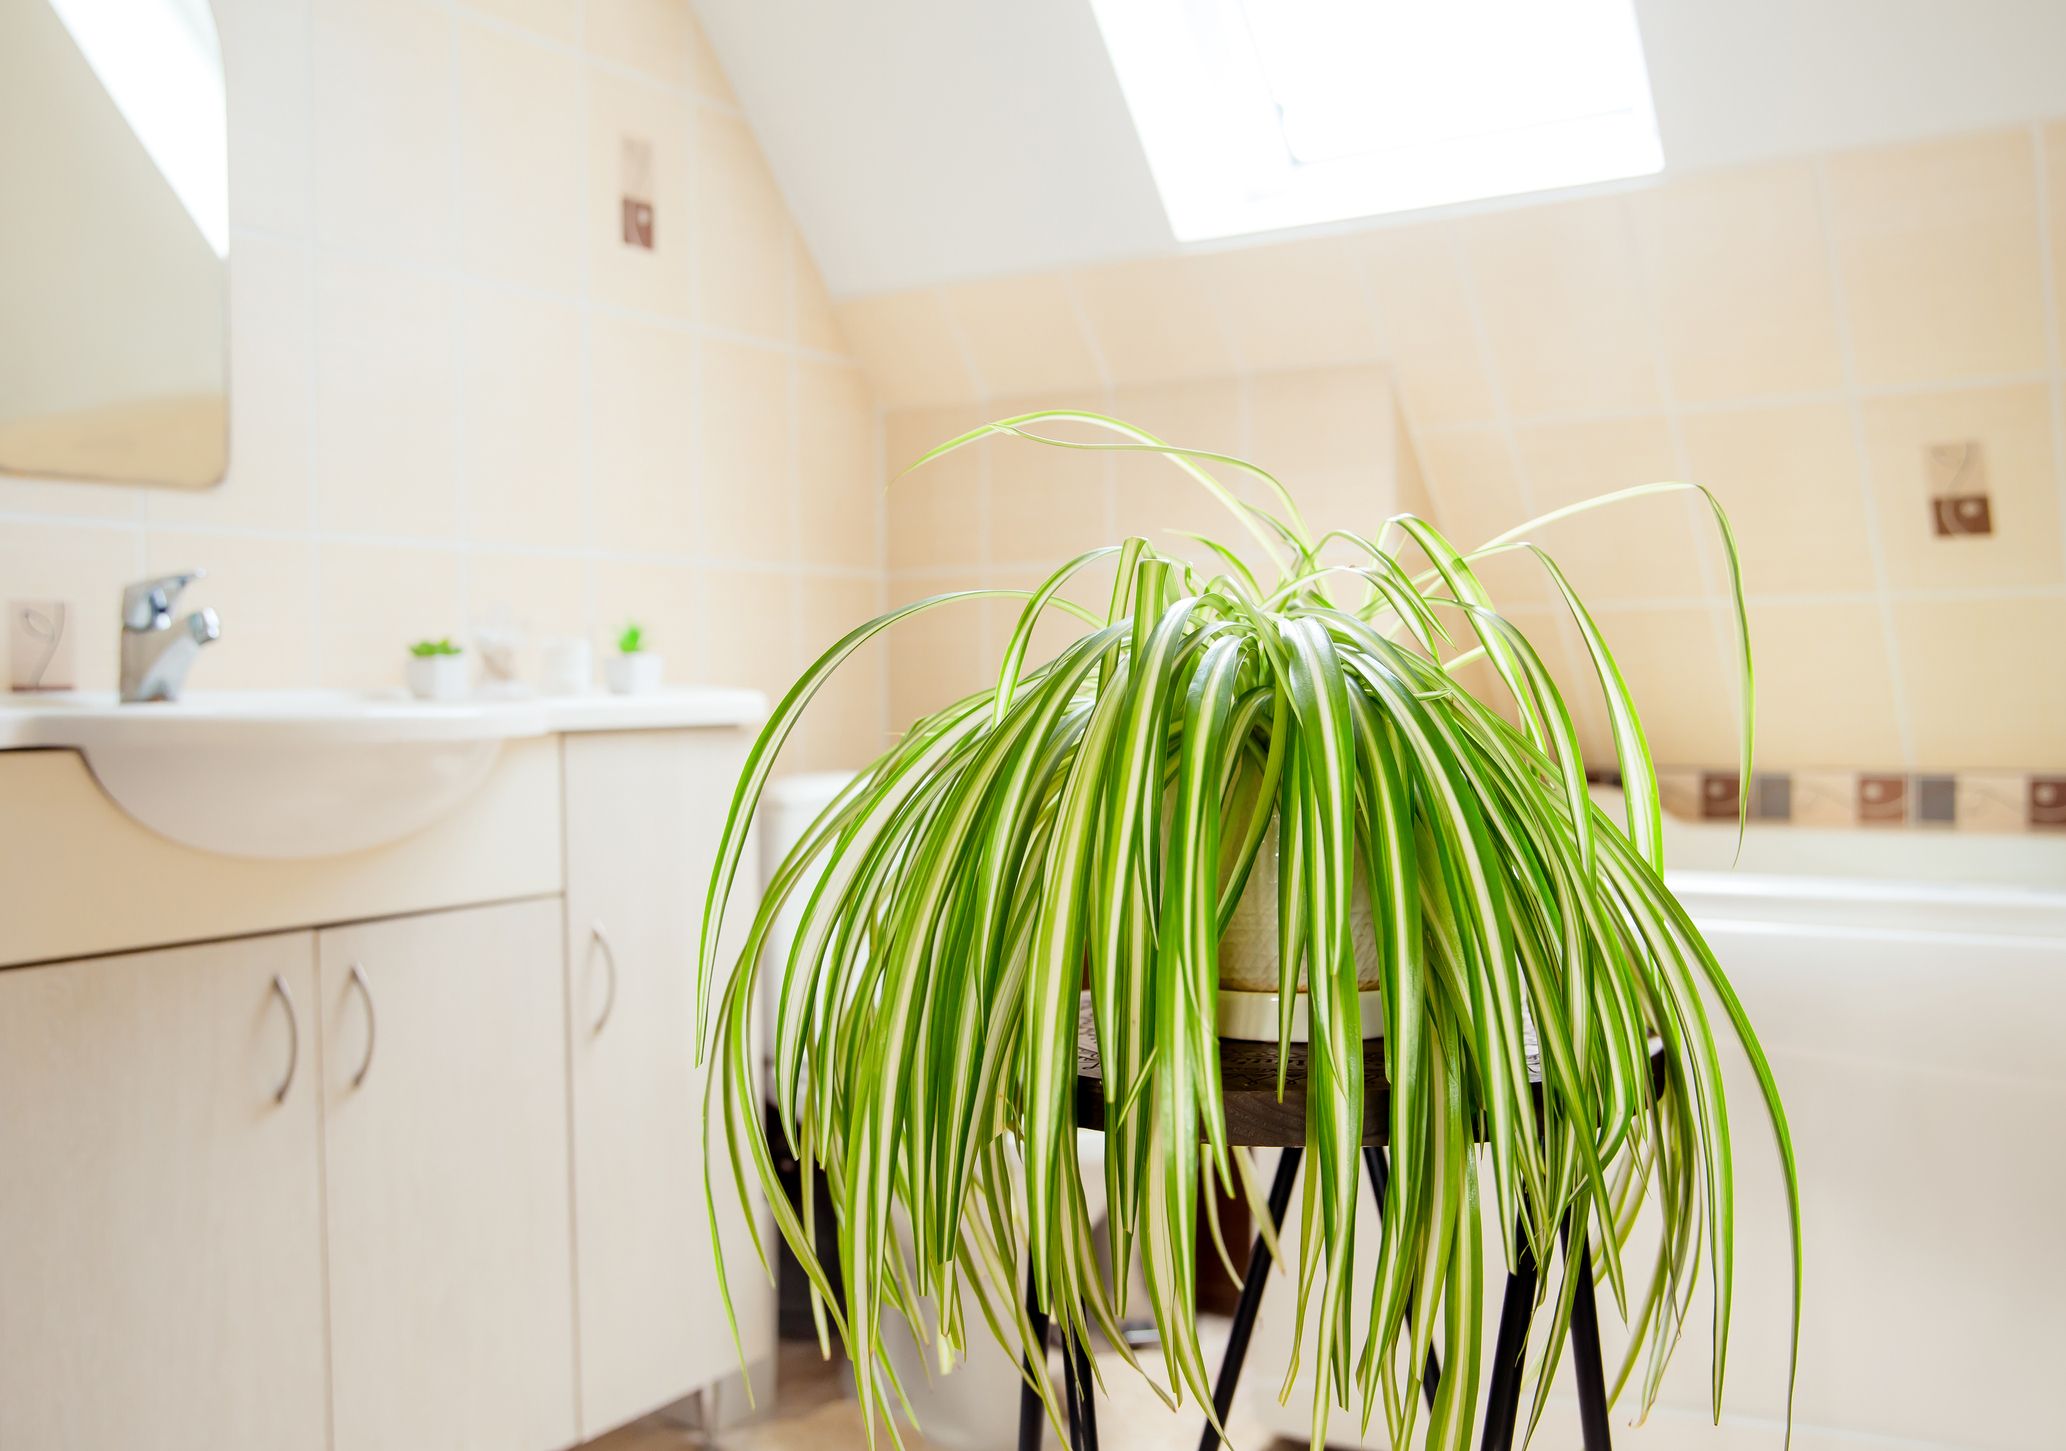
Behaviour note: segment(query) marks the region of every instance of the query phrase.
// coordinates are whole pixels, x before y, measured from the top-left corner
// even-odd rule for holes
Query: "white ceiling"
[[[1177,250],[1087,0],[694,0],[830,290],[842,297]],[[1669,173],[2066,115],[2066,0],[1637,0]]]

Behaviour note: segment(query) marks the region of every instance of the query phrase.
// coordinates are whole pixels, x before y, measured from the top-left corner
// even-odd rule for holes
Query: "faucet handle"
[[[134,631],[147,631],[169,623],[166,618],[178,597],[188,585],[203,576],[204,571],[196,569],[137,582],[124,587],[122,601],[122,621],[124,628]]]

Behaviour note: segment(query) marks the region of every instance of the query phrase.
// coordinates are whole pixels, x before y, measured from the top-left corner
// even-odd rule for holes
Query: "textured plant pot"
[[[629,653],[619,652],[606,657],[605,672],[608,687],[614,694],[631,695],[651,693],[659,688],[662,679],[663,657],[654,652],[641,651]]]
[[[1277,824],[1273,821],[1259,847],[1257,858],[1231,920],[1219,943],[1219,984],[1216,1015],[1218,1033],[1224,1037],[1273,1042],[1278,1040],[1280,972],[1278,950],[1279,865]],[[1357,971],[1363,1035],[1366,1039],[1382,1036],[1379,960],[1371,903],[1360,875],[1353,885],[1349,922]],[[1302,967],[1293,1012],[1292,1041],[1307,1041],[1306,973]]]
[[[426,656],[410,656],[407,661],[406,680],[411,694],[422,700],[450,702],[465,699],[469,692],[469,663],[464,653]]]

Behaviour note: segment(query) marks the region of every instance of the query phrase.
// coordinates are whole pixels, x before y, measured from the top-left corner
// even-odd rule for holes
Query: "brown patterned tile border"
[[[2066,831],[2066,774],[1998,771],[1908,773],[1903,771],[1812,770],[1754,772],[1747,791],[1749,816],[1759,822],[1831,827],[1907,828],[1983,832]],[[1665,767],[1658,770],[1660,797],[1667,811],[1682,818],[1708,821],[1736,819],[1743,796],[1735,770]],[[1608,769],[1588,772],[1592,781],[1617,784],[1618,772]]]

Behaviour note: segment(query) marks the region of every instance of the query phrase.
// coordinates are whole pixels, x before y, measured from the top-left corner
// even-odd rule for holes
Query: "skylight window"
[[[1175,234],[1183,241],[1231,236],[1655,173],[1664,164],[1631,0],[1092,0]]]

